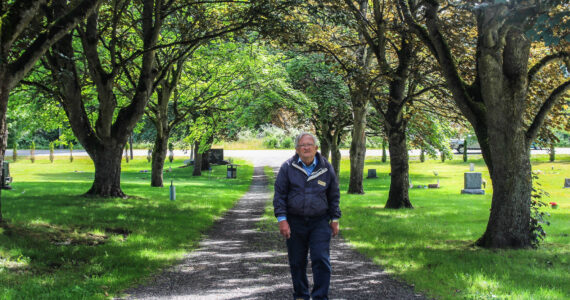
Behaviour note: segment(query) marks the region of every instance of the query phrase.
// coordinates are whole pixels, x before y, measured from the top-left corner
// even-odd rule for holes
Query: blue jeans
[[[304,217],[288,216],[288,221],[291,231],[291,237],[287,241],[288,255],[294,290],[294,299],[309,299],[309,291],[307,274],[306,273],[308,253],[310,249],[310,255],[314,282],[312,291],[310,295],[313,299],[328,299],[328,293],[330,282],[331,271],[330,256],[330,242],[332,233],[329,223],[329,215],[319,217]]]

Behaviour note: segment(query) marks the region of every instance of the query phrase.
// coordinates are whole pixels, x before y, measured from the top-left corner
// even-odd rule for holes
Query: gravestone
[[[368,169],[368,174],[367,178],[377,178],[376,169]]]
[[[467,172],[469,173],[464,173],[464,189],[462,189],[461,193],[464,194],[485,194],[485,190],[481,189],[482,181],[482,174],[478,172]]]
[[[570,178],[565,178],[565,181],[564,188],[570,188]]]
[[[474,172],[474,163],[470,163],[470,172]]]
[[[208,161],[212,164],[219,164],[223,163],[223,149],[210,149],[210,150],[208,153]]]

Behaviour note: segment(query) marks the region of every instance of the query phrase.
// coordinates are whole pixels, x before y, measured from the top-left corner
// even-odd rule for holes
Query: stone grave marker
[[[570,188],[570,178],[565,178],[565,181],[564,188]]]
[[[478,172],[467,172],[469,173],[464,173],[464,189],[462,189],[461,193],[464,194],[485,194],[485,190],[481,189],[482,181],[482,173]]]

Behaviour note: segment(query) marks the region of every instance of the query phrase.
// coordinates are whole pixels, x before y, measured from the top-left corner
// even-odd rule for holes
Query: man
[[[282,165],[275,181],[274,212],[278,221],[280,232],[286,239],[287,246],[294,291],[294,299],[328,299],[331,270],[330,259],[330,245],[331,235],[336,236],[340,230],[338,220],[341,216],[339,205],[340,195],[337,176],[331,164],[318,153],[318,140],[312,134],[304,132],[297,136],[295,142],[296,154]],[[307,256],[310,249],[310,254],[314,283],[310,295],[306,271],[307,263]]]

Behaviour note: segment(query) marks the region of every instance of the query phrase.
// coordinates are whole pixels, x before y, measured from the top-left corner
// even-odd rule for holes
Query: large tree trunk
[[[391,174],[391,181],[388,199],[384,208],[391,208],[395,209],[404,208],[413,208],[409,198],[409,174],[408,153],[406,141],[405,123],[401,121],[394,124],[387,130],[389,143]],[[390,119],[392,116],[386,116]]]
[[[152,160],[151,187],[163,187],[163,170],[168,148],[168,140],[169,136],[168,133],[160,132],[157,131],[155,142],[152,154]]]
[[[498,153],[493,152],[494,170],[491,176],[493,187],[493,194],[490,215],[486,230],[482,237],[477,241],[477,245],[489,248],[525,248],[531,246],[530,217],[530,205],[532,181],[531,176],[530,151],[526,143],[521,143],[517,145],[510,143],[503,143],[503,149],[497,149]]]
[[[530,158],[530,141],[527,137],[524,122],[525,107],[524,102],[527,96],[527,74],[530,43],[521,31],[511,28],[505,37],[502,51],[497,51],[497,44],[502,41],[489,42],[489,38],[479,42],[478,70],[481,75],[481,95],[487,107],[492,107],[486,114],[487,132],[476,132],[479,140],[487,134],[488,145],[482,145],[482,152],[488,165],[493,186],[493,194],[490,217],[485,234],[478,240],[478,245],[491,248],[524,248],[532,245],[530,227],[530,205],[532,184]],[[488,20],[479,27],[482,37],[497,35],[495,26],[486,27]],[[495,21],[502,22],[499,16]]]
[[[348,192],[350,194],[364,194],[363,185],[363,180],[364,164],[366,148],[366,138],[365,134],[366,122],[366,111],[367,101],[352,101],[357,103],[353,103],[353,114],[354,120],[353,124],[352,139],[350,151],[350,178]]]
[[[114,145],[107,147],[102,147],[88,151],[88,152],[94,163],[95,167],[95,178],[91,188],[85,195],[90,196],[113,197],[119,197],[124,198],[126,196],[121,189],[120,185],[121,165],[124,144]]]

